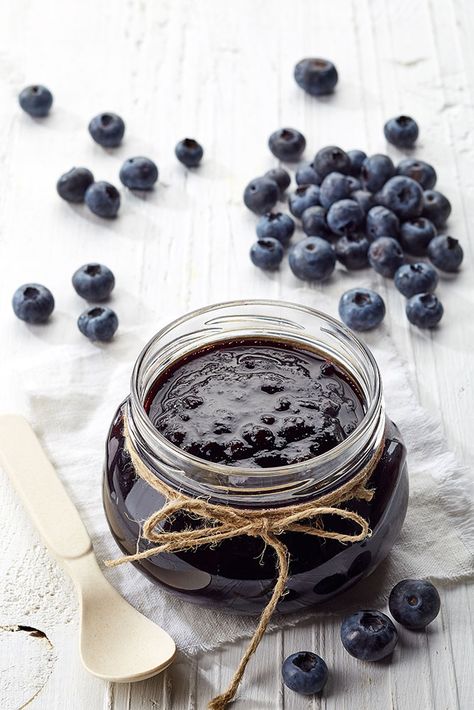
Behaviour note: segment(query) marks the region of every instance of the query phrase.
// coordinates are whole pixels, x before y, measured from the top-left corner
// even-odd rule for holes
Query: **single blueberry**
[[[441,603],[439,594],[435,586],[427,580],[405,579],[396,584],[392,590],[389,597],[389,608],[392,615],[398,623],[409,629],[420,629],[424,628],[432,622],[437,616],[440,610]]]
[[[364,214],[367,214],[374,205],[374,199],[373,195],[369,191],[363,190],[356,190],[351,192],[349,197],[357,202],[361,208]]]
[[[291,181],[291,178],[289,174],[284,168],[280,167],[276,167],[271,169],[265,173],[263,177],[267,178],[274,181],[277,185],[280,193],[280,197],[282,196],[290,185]]]
[[[328,678],[328,669],[324,660],[314,653],[307,651],[301,651],[292,654],[286,658],[282,665],[282,676],[284,684],[290,689],[300,694],[307,695],[318,693],[324,688]]]
[[[262,269],[269,270],[274,270],[278,268],[283,258],[284,254],[283,246],[280,241],[274,238],[267,237],[265,238],[259,238],[252,246],[250,250],[250,258],[254,265]]]
[[[436,230],[433,224],[427,219],[422,216],[402,223],[400,233],[400,242],[404,250],[408,253],[415,256],[425,256],[428,246],[431,241],[436,235]]]
[[[336,256],[333,247],[322,237],[307,237],[292,247],[289,253],[289,265],[294,274],[300,279],[312,281],[322,281],[326,279],[331,275],[335,268]]]
[[[178,160],[187,167],[197,167],[201,162],[204,152],[202,147],[195,139],[189,138],[184,138],[183,140],[179,141],[175,147],[175,154]]]
[[[331,61],[320,58],[304,58],[295,65],[294,72],[294,77],[297,84],[305,91],[311,95],[316,96],[324,95],[332,93],[338,81],[338,74],[335,66]]]
[[[327,223],[332,232],[337,235],[342,235],[356,232],[360,228],[364,221],[364,215],[358,203],[350,199],[342,199],[332,204],[329,209],[327,215]]]
[[[19,103],[22,109],[31,116],[36,118],[45,117],[50,111],[53,101],[53,95],[44,85],[31,85],[22,90],[18,97]]]
[[[444,226],[451,212],[451,205],[448,199],[441,193],[435,190],[426,190],[423,194],[423,205],[422,214],[434,224],[436,228],[440,229]]]
[[[301,218],[304,211],[310,207],[320,204],[320,188],[315,185],[299,185],[289,199],[289,208],[291,213],[297,218]]]
[[[381,197],[383,204],[394,212],[402,220],[412,219],[420,216],[423,210],[423,192],[421,186],[415,181],[410,178],[403,176],[396,176],[387,181],[381,192]]]
[[[350,234],[342,236],[338,239],[335,245],[336,257],[348,270],[356,270],[364,268],[368,266],[368,257],[369,241],[365,235],[361,234]]]
[[[337,172],[345,174],[349,174],[351,167],[350,159],[347,153],[337,146],[326,146],[317,152],[313,162],[313,166],[315,170],[322,179],[331,172]]]
[[[252,211],[257,214],[261,215],[271,211],[279,198],[279,189],[277,183],[270,179],[265,177],[260,177],[253,180],[246,186],[243,197],[245,205]]]
[[[419,183],[424,190],[430,190],[436,185],[437,175],[435,169],[430,164],[418,159],[408,158],[399,162],[396,170],[397,174],[409,177]]]
[[[381,189],[386,182],[395,174],[395,167],[390,157],[383,154],[375,154],[365,159],[362,165],[360,175],[364,188],[370,192],[374,193]]]
[[[87,188],[93,183],[94,179],[92,172],[86,168],[82,167],[74,167],[70,170],[61,176],[57,182],[56,188],[58,193],[61,198],[69,202],[76,203],[83,203]]]
[[[329,208],[336,201],[349,197],[351,190],[348,176],[338,172],[332,172],[323,179],[320,189],[320,202],[325,208]]]
[[[358,659],[368,661],[377,661],[383,659],[393,652],[398,640],[397,630],[389,617],[380,611],[372,610],[364,610],[353,613],[343,620],[340,631],[342,644],[348,653]]]
[[[92,341],[97,341],[106,342],[112,339],[118,327],[118,320],[117,316],[113,310],[109,308],[100,306],[95,306],[83,312],[79,317],[77,322],[80,332]]]
[[[399,267],[403,264],[404,258],[403,252],[398,242],[393,237],[380,237],[373,241],[370,245],[368,252],[369,263],[375,271],[385,277],[392,278]]]
[[[325,238],[331,235],[326,219],[327,212],[325,208],[319,205],[315,205],[306,209],[303,213],[301,220],[302,220],[302,228],[307,236],[319,236]]]
[[[382,322],[386,311],[384,302],[379,294],[369,289],[360,287],[346,291],[341,297],[339,303],[339,315],[342,321],[350,328],[354,330],[363,331],[369,330],[375,328]]]
[[[90,122],[88,128],[91,136],[95,142],[104,147],[116,147],[121,143],[125,130],[125,124],[121,117],[114,113],[109,112],[105,112],[94,117]]]
[[[399,235],[400,225],[398,217],[389,208],[378,205],[371,208],[367,214],[366,229],[368,236],[373,240],[383,236],[398,238]]]
[[[442,304],[434,294],[430,293],[418,293],[411,297],[406,304],[406,314],[409,321],[414,325],[420,328],[434,328],[442,318],[444,310]]]
[[[139,156],[127,159],[123,164],[120,170],[119,176],[122,183],[130,189],[137,190],[150,190],[158,179],[158,169],[155,163],[148,158]]]
[[[99,181],[91,184],[87,189],[85,195],[85,202],[91,211],[98,216],[105,218],[112,218],[116,216],[120,206],[120,194],[116,188],[110,183],[103,181]]]
[[[418,263],[405,264],[399,267],[395,274],[394,281],[396,287],[406,298],[410,298],[414,295],[420,293],[426,293],[434,291],[438,282],[438,275],[435,269],[431,266],[423,262],[416,262]]]
[[[365,152],[357,149],[352,150],[346,151],[350,161],[350,174],[357,178],[360,176],[362,165],[367,156]]]
[[[14,293],[12,300],[12,305],[15,315],[20,319],[31,324],[38,324],[46,322],[53,311],[55,305],[54,298],[50,290],[42,285],[34,283],[21,285]]]
[[[280,160],[288,162],[293,162],[299,160],[306,146],[306,140],[302,133],[293,128],[281,128],[271,134],[268,141],[268,145],[272,153]]]
[[[450,236],[444,235],[439,235],[432,239],[428,247],[427,251],[429,259],[436,267],[445,272],[456,272],[463,261],[463,250],[458,240]]]
[[[322,181],[321,177],[315,170],[312,163],[308,163],[298,168],[295,174],[295,180],[298,185],[309,184],[320,185]]]
[[[115,285],[115,278],[113,273],[107,266],[97,263],[90,263],[82,266],[73,274],[72,281],[73,286],[79,296],[89,301],[93,301],[100,302],[108,299]]]
[[[293,220],[289,215],[281,213],[267,213],[260,218],[257,224],[257,236],[261,239],[271,238],[276,239],[284,246],[288,246],[295,229],[295,224]]]
[[[408,116],[401,115],[390,119],[384,124],[384,134],[387,141],[396,147],[405,148],[411,148],[415,143],[418,137],[419,133],[418,125],[414,119]]]

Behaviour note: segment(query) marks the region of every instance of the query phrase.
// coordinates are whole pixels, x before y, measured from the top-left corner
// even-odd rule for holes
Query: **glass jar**
[[[163,505],[163,497],[137,475],[124,445],[123,420],[126,413],[132,444],[147,467],[168,485],[194,497],[204,497],[216,503],[245,508],[285,506],[318,498],[357,474],[384,447],[368,485],[376,491],[371,501],[353,500],[343,505],[367,518],[373,534],[364,541],[348,544],[294,532],[280,535],[290,554],[290,573],[285,594],[278,605],[279,612],[289,612],[324,601],[371,573],[390,551],[402,527],[409,497],[405,447],[397,428],[385,415],[379,370],[370,350],[339,322],[321,312],[299,305],[276,301],[252,300],[217,304],[191,313],[167,325],[145,346],[133,370],[130,394],[117,409],[108,435],[103,488],[105,512],[114,537],[125,555],[146,549],[152,544],[140,538],[140,524]],[[254,469],[213,463],[188,454],[163,437],[152,424],[144,405],[150,389],[164,370],[183,357],[212,344],[245,339],[263,339],[309,349],[335,364],[347,373],[360,391],[365,413],[357,428],[343,441],[329,451],[302,462],[276,468]],[[164,553],[136,562],[140,570],[171,593],[194,603],[240,613],[259,613],[270,598],[276,574],[274,550],[265,547],[260,538],[243,536],[180,553]],[[324,526],[328,529],[351,534],[360,532],[351,521],[325,515]],[[201,524],[183,514],[174,518],[172,530]]]

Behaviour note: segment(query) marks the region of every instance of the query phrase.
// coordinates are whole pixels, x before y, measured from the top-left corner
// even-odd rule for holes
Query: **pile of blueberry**
[[[392,620],[385,614],[377,610],[362,610],[351,614],[342,621],[340,632],[341,641],[346,651],[355,658],[364,661],[378,661],[389,656],[394,650],[398,641],[398,632]],[[425,580],[406,579],[400,582],[392,589],[389,599],[389,610],[395,620],[401,625],[411,630],[422,630],[437,617],[440,609],[440,597],[434,585]],[[327,665],[321,657],[311,651],[301,651],[287,656],[282,666],[283,681],[288,688],[303,695],[310,695],[321,692],[327,681],[329,673]]]

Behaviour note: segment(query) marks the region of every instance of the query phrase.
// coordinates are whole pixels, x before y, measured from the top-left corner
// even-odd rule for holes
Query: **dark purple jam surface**
[[[303,461],[335,447],[353,431],[364,416],[362,402],[348,376],[333,364],[322,359],[317,353],[278,341],[238,340],[218,344],[191,354],[167,369],[154,384],[145,403],[150,419],[163,436],[183,450],[200,458],[217,463],[255,468],[287,465]]]

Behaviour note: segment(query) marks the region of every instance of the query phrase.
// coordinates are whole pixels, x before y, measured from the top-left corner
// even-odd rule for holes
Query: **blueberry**
[[[289,215],[281,213],[267,213],[260,218],[256,227],[257,235],[260,239],[272,238],[277,239],[284,246],[288,246],[295,229],[295,224],[293,220]]]
[[[106,342],[112,339],[118,327],[118,319],[114,311],[109,308],[100,306],[95,306],[83,312],[79,317],[77,322],[80,332],[92,341],[99,341]]]
[[[92,183],[87,189],[85,195],[85,202],[91,211],[98,216],[105,218],[112,218],[116,216],[120,206],[120,195],[117,189],[110,183],[102,181]]]
[[[277,183],[265,177],[260,177],[253,180],[246,186],[243,197],[245,205],[249,209],[257,214],[261,215],[271,211],[279,198],[279,189]]]
[[[331,234],[326,220],[326,215],[327,213],[325,208],[319,205],[315,205],[306,209],[303,213],[301,220],[302,220],[302,228],[307,236],[320,236],[326,238]]]
[[[194,139],[190,138],[184,138],[183,140],[179,141],[175,147],[175,154],[178,160],[187,167],[197,167],[201,161],[204,153],[202,146]]]
[[[300,185],[289,198],[289,208],[291,213],[297,218],[301,218],[304,211],[310,207],[320,204],[320,188],[315,185]]]
[[[463,261],[463,250],[458,240],[450,236],[441,235],[434,238],[430,243],[427,250],[428,256],[430,260],[436,267],[445,272],[456,272]]]
[[[368,253],[369,263],[375,271],[385,277],[392,278],[399,267],[403,264],[404,258],[403,252],[398,242],[393,237],[380,237],[370,244]]]
[[[415,143],[419,134],[419,130],[418,125],[414,119],[405,115],[401,115],[390,119],[384,124],[384,134],[387,141],[396,147],[405,148],[411,148]]]
[[[320,58],[304,58],[295,65],[294,72],[294,77],[297,84],[305,91],[311,95],[316,96],[324,95],[332,93],[338,81],[338,74],[335,65],[328,60]]]
[[[334,234],[341,235],[352,233],[358,230],[361,226],[364,220],[364,215],[358,203],[350,199],[342,199],[332,204],[327,213],[327,222],[329,227]]]
[[[434,294],[430,293],[418,293],[410,298],[406,304],[406,314],[408,319],[412,324],[421,328],[434,328],[442,318],[444,310],[442,304]]]
[[[328,669],[324,660],[314,653],[307,651],[302,651],[289,655],[282,664],[282,676],[284,684],[292,691],[305,695],[311,695],[320,692],[324,687],[328,678]]]
[[[348,185],[349,185],[350,192],[363,189],[361,183],[359,179],[353,176],[346,176],[346,180]]]
[[[22,90],[18,97],[19,103],[22,109],[31,116],[36,118],[41,117],[45,117],[50,111],[53,101],[53,95],[45,86],[39,85],[31,85]]]
[[[434,291],[438,282],[438,275],[435,269],[431,265],[422,262],[401,265],[395,274],[394,281],[396,287],[406,298],[410,298],[414,295],[420,293],[426,293]]]
[[[61,198],[69,202],[76,203],[83,203],[85,194],[88,187],[93,183],[94,179],[92,172],[86,168],[80,167],[74,167],[60,177],[56,185],[57,191]]]
[[[324,207],[328,208],[336,201],[349,197],[351,190],[350,184],[347,176],[337,172],[332,172],[323,179],[320,189],[320,202]]]
[[[334,249],[326,240],[320,237],[311,236],[313,237],[307,237],[292,247],[289,253],[289,260],[290,268],[297,277],[304,280],[308,280],[321,281],[327,279],[332,273],[335,267],[336,258]]]
[[[321,177],[315,170],[312,163],[308,163],[298,168],[295,174],[295,180],[298,185],[309,184],[320,185],[322,181]]]
[[[349,270],[355,270],[364,268],[368,266],[368,257],[369,241],[365,235],[361,234],[349,234],[343,236],[338,239],[335,246],[336,256],[338,260]]]
[[[378,661],[392,653],[398,641],[398,635],[394,625],[387,615],[375,610],[364,610],[353,613],[343,620],[340,631],[342,643],[347,652],[358,659],[368,661]]]
[[[392,211],[385,207],[377,205],[371,208],[367,215],[366,228],[368,236],[372,239],[376,239],[382,236],[397,238],[399,234],[400,225],[398,217]]]
[[[400,242],[404,250],[408,253],[415,256],[422,256],[426,254],[428,246],[431,241],[436,235],[436,230],[433,224],[427,219],[423,217],[419,217],[402,223],[400,233]]]
[[[342,321],[349,327],[354,330],[363,331],[372,329],[378,326],[382,321],[385,315],[385,305],[383,300],[380,295],[369,289],[360,287],[346,291],[341,297],[339,303],[339,315]]]
[[[281,242],[274,238],[266,237],[268,238],[259,238],[252,246],[250,250],[250,257],[254,265],[265,270],[274,270],[278,268],[284,256],[284,251]]]
[[[389,597],[389,608],[392,615],[398,623],[410,629],[420,629],[424,628],[432,622],[438,615],[440,608],[440,597],[438,592],[433,584],[426,580],[406,579],[397,583],[392,590]]]
[[[55,303],[51,291],[42,285],[34,283],[21,285],[15,292],[12,299],[12,305],[15,315],[20,319],[31,324],[38,324],[46,322],[53,311]]]
[[[121,143],[125,130],[125,124],[121,117],[114,113],[108,112],[95,116],[90,122],[88,128],[91,136],[95,142],[104,147],[116,147]]]
[[[374,205],[374,199],[372,193],[365,190],[356,190],[350,193],[350,199],[354,200],[358,203],[362,210],[364,214],[367,214]]]
[[[345,174],[349,174],[351,167],[350,159],[347,153],[337,146],[326,146],[318,151],[314,159],[313,164],[314,169],[322,179],[331,172],[337,172]]]
[[[291,178],[289,174],[285,169],[281,167],[277,167],[269,170],[264,175],[264,177],[274,181],[277,185],[279,189],[280,195],[281,197],[290,185],[291,181]]]
[[[436,184],[437,176],[435,169],[429,164],[419,159],[408,158],[401,161],[398,165],[396,170],[397,174],[409,177],[419,183],[424,190],[431,190],[434,186]]]
[[[127,159],[122,166],[119,175],[121,182],[130,189],[137,190],[150,190],[158,179],[158,169],[155,163],[147,157],[135,157]]]
[[[360,175],[364,188],[369,191],[374,193],[381,189],[386,182],[395,174],[395,166],[389,156],[382,154],[375,154],[365,159],[361,168]]]
[[[82,266],[73,274],[72,281],[73,286],[79,296],[89,301],[95,301],[100,302],[108,299],[115,285],[115,278],[113,272],[106,266],[96,263],[90,263]]]
[[[302,133],[293,128],[282,128],[272,133],[269,138],[268,143],[271,152],[280,160],[289,162],[293,162],[299,160],[306,146],[306,140]]]
[[[347,152],[350,162],[350,169],[349,173],[353,176],[359,178],[362,166],[362,165],[367,156],[365,152],[357,149],[354,149]]]
[[[436,228],[440,229],[444,226],[451,212],[451,205],[448,199],[441,193],[435,190],[426,190],[423,194],[423,205],[422,214],[434,224]]]
[[[418,183],[410,178],[403,176],[394,176],[384,186],[381,193],[381,197],[383,204],[394,212],[401,220],[406,220],[416,218],[422,214],[424,201],[422,188]]]

